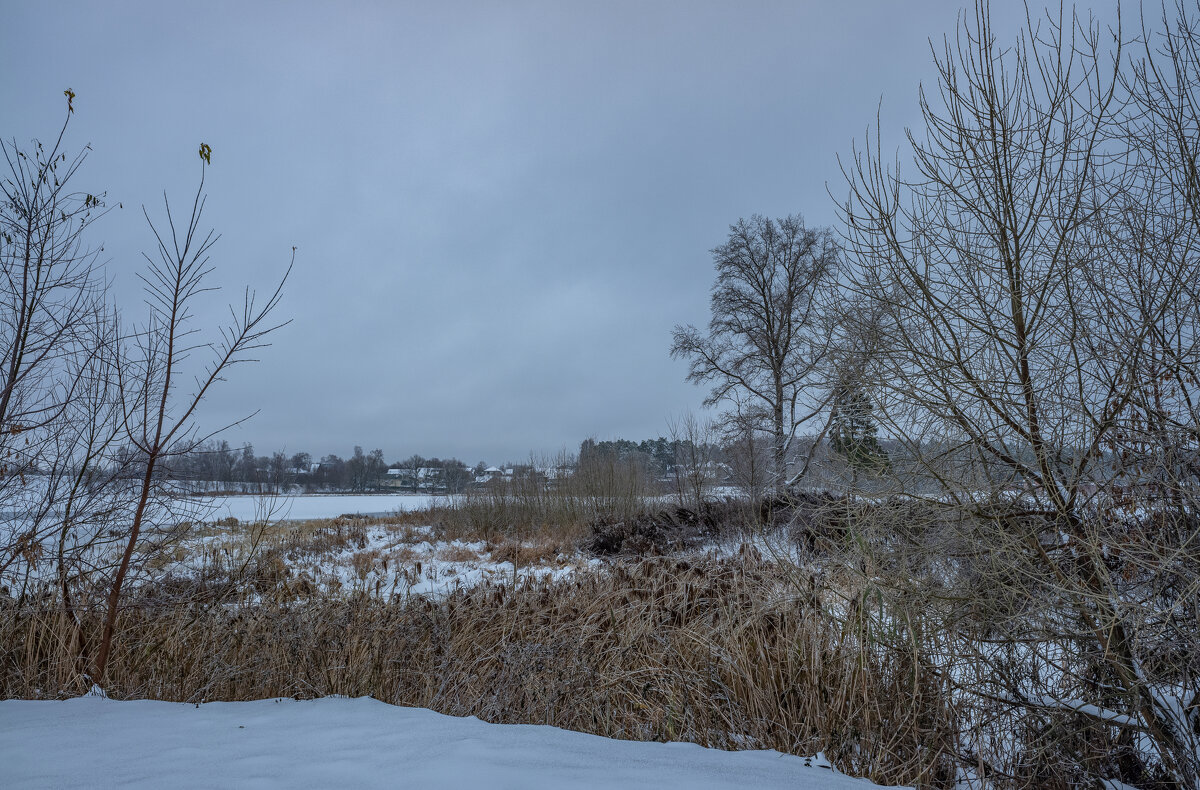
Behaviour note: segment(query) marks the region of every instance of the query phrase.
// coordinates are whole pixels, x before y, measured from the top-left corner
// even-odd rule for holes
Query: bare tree
[[[775,220],[756,215],[731,226],[727,242],[711,251],[718,276],[712,290],[710,323],[707,335],[690,325],[675,327],[671,355],[690,360],[689,381],[713,384],[705,404],[714,405],[738,400],[745,410],[760,411],[772,429],[772,486],[777,489],[793,482],[788,475],[789,449],[799,427],[820,415],[827,405],[827,388],[821,383],[822,367],[826,355],[828,332],[822,324],[821,307],[825,293],[834,284],[840,252],[829,229],[808,229],[798,215]]]
[[[715,482],[715,452],[716,426],[711,420],[697,417],[694,413],[689,412],[678,418],[668,420],[668,436],[675,450],[674,467],[675,493],[680,506],[689,506],[698,511],[707,499]]]
[[[1154,744],[1137,759],[1157,763],[1179,786],[1196,787],[1196,708],[1200,687],[1186,663],[1156,662],[1168,627],[1195,650],[1195,623],[1181,624],[1179,606],[1197,591],[1194,514],[1177,511],[1174,520],[1192,524],[1193,537],[1176,538],[1140,526],[1137,539],[1112,511],[1113,491],[1131,492],[1147,509],[1164,512],[1148,476],[1117,448],[1136,438],[1144,446],[1165,378],[1192,382],[1198,367],[1193,338],[1200,246],[1182,204],[1190,178],[1129,134],[1130,113],[1121,30],[1065,13],[1033,20],[1011,48],[996,42],[986,2],[980,2],[936,58],[938,90],[922,94],[923,129],[909,133],[913,173],[883,159],[877,138],[845,165],[851,193],[844,207],[854,291],[876,304],[888,334],[874,382],[881,394],[880,418],[939,489],[927,502],[937,508],[953,507],[971,518],[946,520],[959,531],[973,572],[987,579],[988,595],[1022,601],[993,624],[1000,637],[974,654],[969,692],[1020,707],[1030,716],[1080,715],[1128,745],[1138,736]]]
[[[1150,29],[1143,18],[1140,40],[1142,55],[1122,77],[1136,110],[1125,123],[1126,139],[1140,167],[1153,173],[1136,215],[1157,221],[1150,230],[1160,245],[1171,220],[1179,220],[1195,234],[1200,231],[1200,3],[1176,0],[1170,13],[1164,5],[1158,28]],[[1113,450],[1138,457],[1144,473],[1154,477],[1178,500],[1194,495],[1200,485],[1200,385],[1197,374],[1200,315],[1200,287],[1186,257],[1190,250],[1171,249],[1159,258],[1158,279],[1182,291],[1174,309],[1152,321],[1141,387],[1135,396],[1142,431],[1126,433],[1124,446],[1114,445]]]
[[[746,499],[748,513],[757,513],[760,505],[770,486],[771,448],[771,429],[760,419],[756,419],[756,410],[745,411],[736,399],[733,408],[727,412],[719,426],[721,433],[724,454],[729,461],[733,484],[739,488]]]
[[[418,454],[414,454],[400,463],[400,467],[404,472],[404,477],[407,478],[409,485],[413,491],[419,490],[420,478],[420,470],[426,466],[428,460]]]
[[[346,462],[346,467],[350,488],[357,492],[365,491],[368,485],[367,458],[361,446],[355,445],[352,456]]]
[[[159,466],[173,456],[190,452],[213,435],[198,436],[194,417],[205,396],[235,365],[253,360],[252,353],[268,345],[267,336],[284,324],[270,321],[279,304],[287,272],[265,302],[259,302],[248,288],[239,311],[231,308],[232,322],[222,328],[219,342],[206,342],[197,337],[191,311],[195,298],[208,289],[206,278],[211,271],[208,253],[217,240],[213,232],[202,233],[200,225],[204,207],[204,174],[212,149],[201,144],[202,174],[186,225],[177,227],[169,203],[164,199],[167,226],[163,230],[146,215],[157,244],[157,258],[149,258],[144,280],[150,313],[147,323],[129,337],[127,353],[119,365],[122,398],[122,423],[127,441],[135,448],[139,478],[136,503],[128,529],[123,534],[123,552],[109,587],[103,631],[94,664],[93,681],[102,683],[112,645],[124,584],[141,540],[176,536],[179,520],[170,492],[163,489]],[[191,354],[208,350],[212,357],[189,391],[180,387],[179,379]]]
[[[31,583],[46,581],[42,572],[53,562],[65,600],[67,580],[79,568],[83,556],[103,532],[115,504],[98,478],[105,475],[116,433],[112,357],[115,335],[98,249],[86,245],[87,230],[106,212],[102,195],[77,190],[74,183],[88,152],[67,153],[66,136],[73,114],[75,93],[67,90],[67,115],[53,142],[23,148],[14,141],[0,143],[8,172],[0,179],[0,515],[0,583],[23,590]]]

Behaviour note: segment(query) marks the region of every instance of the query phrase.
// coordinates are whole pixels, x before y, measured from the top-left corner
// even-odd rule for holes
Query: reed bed
[[[884,783],[949,786],[954,777],[955,718],[947,689],[918,651],[875,639],[865,619],[830,617],[827,580],[796,584],[795,569],[782,569],[750,549],[733,558],[697,560],[663,557],[610,565],[557,581],[526,581],[514,587],[486,584],[438,599],[317,596],[280,600],[265,596],[213,603],[133,599],[121,615],[119,639],[105,686],[110,696],[195,702],[279,697],[362,696],[495,722],[545,724],[618,738],[689,741],[721,748],[769,748],[802,755],[823,751],[840,769]],[[5,697],[45,698],[79,694],[90,682],[79,673],[78,646],[98,633],[98,617],[85,611],[78,626],[51,603],[0,608],[0,693]]]

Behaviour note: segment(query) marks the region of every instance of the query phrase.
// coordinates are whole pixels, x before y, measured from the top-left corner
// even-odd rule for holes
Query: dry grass
[[[550,480],[534,475],[518,475],[510,480],[496,480],[483,487],[474,487],[452,498],[449,503],[431,512],[440,538],[484,541],[491,543],[502,538],[524,538],[546,534],[577,541],[586,537],[590,523],[599,518],[626,518],[644,510],[652,499],[661,492],[649,472],[638,464],[612,459],[601,459],[581,465],[570,477]]]
[[[471,547],[459,544],[451,544],[437,551],[437,559],[452,563],[460,563],[475,562],[480,559],[479,553]]]
[[[370,572],[383,562],[381,558],[381,552],[377,549],[373,549],[368,551],[356,552],[351,558],[351,566],[357,578],[361,581],[365,581]]]
[[[547,724],[620,738],[686,740],[724,748],[772,748],[803,755],[823,750],[842,770],[884,782],[946,788],[965,770],[987,778],[989,787],[1072,788],[1084,777],[1119,775],[1135,786],[1152,787],[1157,768],[1118,731],[1065,712],[998,703],[1005,689],[1069,681],[1028,649],[998,649],[997,630],[1057,616],[1057,603],[1027,586],[1009,589],[981,571],[993,557],[967,551],[943,511],[815,498],[763,514],[785,541],[771,561],[750,547],[727,559],[656,555],[722,529],[730,515],[719,507],[596,522],[588,545],[614,557],[558,581],[517,578],[516,568],[554,567],[579,556],[580,541],[561,530],[495,536],[484,547],[428,544],[439,532],[422,515],[410,521],[335,519],[274,527],[242,576],[217,572],[232,561],[216,557],[195,577],[159,583],[130,595],[105,686],[114,697],[229,700],[282,696],[361,695],[499,722]],[[53,598],[0,602],[0,696],[55,697],[87,690],[78,645],[96,639],[98,619],[86,611],[78,631]],[[430,574],[435,549],[439,561],[513,563],[510,582],[481,584],[434,599],[402,594]],[[321,574],[323,552],[333,552],[354,571],[339,582]],[[1038,648],[1070,656],[1080,651],[1069,638]],[[1080,656],[1073,678],[1090,672],[1088,656]],[[1058,692],[1077,697],[1087,690],[1078,683]],[[435,570],[450,582],[454,567]]]
[[[235,519],[233,525],[218,529],[220,523],[198,527],[189,533],[189,538],[220,538],[219,542],[209,547],[208,551],[222,550],[232,557],[240,557],[256,553],[276,553],[292,559],[308,556],[323,557],[346,551],[360,552],[367,547],[371,529],[379,529],[389,533],[389,542],[395,545],[419,543],[429,539],[429,529],[419,527],[408,519],[401,521],[399,516],[369,517],[361,516],[340,516],[335,518],[248,524],[238,524]],[[185,545],[175,547],[175,561],[182,559],[178,555],[185,550]],[[428,525],[429,512],[424,510],[419,520]]]
[[[575,556],[576,550],[574,543],[561,537],[544,535],[528,541],[521,541],[510,539],[504,539],[497,543],[491,552],[492,561],[510,563],[520,567],[540,566],[545,567],[555,567],[562,566],[566,560]]]
[[[621,738],[693,741],[723,748],[772,748],[805,755],[823,749],[842,769],[884,782],[944,786],[950,779],[954,721],[939,680],[914,653],[880,646],[864,630],[846,627],[827,616],[819,596],[787,594],[789,579],[750,551],[735,560],[694,562],[662,558],[580,574],[561,582],[524,582],[516,588],[487,584],[437,600],[418,598],[389,602],[368,596],[313,597],[301,602],[155,606],[152,599],[137,601],[122,613],[117,650],[106,686],[112,696],[188,700],[242,700],[276,696],[371,695],[386,701],[501,722],[541,723]],[[0,693],[7,697],[50,697],[78,693],[86,687],[73,656],[74,630],[57,609],[0,609]],[[97,624],[89,614],[82,632],[91,639]]]

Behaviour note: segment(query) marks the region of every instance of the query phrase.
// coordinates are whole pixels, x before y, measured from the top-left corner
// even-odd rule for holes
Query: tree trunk
[[[108,596],[106,618],[101,640],[98,650],[93,675],[93,683],[99,684],[103,681],[110,652],[123,582],[128,570],[140,531],[153,481],[153,477],[157,456],[152,454],[148,461],[142,483],[142,490],[122,559]]]
[[[783,493],[787,481],[786,466],[786,441],[783,412],[782,393],[780,393],[779,398],[774,406],[773,413],[774,442],[773,449],[774,480],[773,489],[777,495]]]

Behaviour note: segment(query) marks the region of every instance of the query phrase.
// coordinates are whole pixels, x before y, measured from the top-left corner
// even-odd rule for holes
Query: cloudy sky
[[[0,33],[0,135],[20,142],[53,136],[64,117],[66,87],[77,93],[68,143],[93,148],[76,186],[124,204],[95,227],[117,298],[132,317],[143,310],[135,274],[150,238],[139,205],[160,217],[164,190],[180,207],[198,184],[200,141],[212,145],[207,223],[223,235],[212,255],[219,292],[198,310],[205,323],[219,318],[220,300],[238,300],[245,284],[268,290],[285,269],[294,244],[299,250],[282,309],[292,320],[257,365],[242,367],[205,403],[204,424],[215,426],[260,409],[256,417],[226,434],[231,443],[320,454],[381,447],[390,461],[416,453],[497,462],[576,447],[583,437],[640,439],[665,433],[668,418],[699,408],[704,392],[684,381],[687,367],[667,354],[674,324],[707,322],[712,249],[742,215],[802,213],[812,226],[835,222],[833,195],[844,192],[837,161],[880,115],[887,148],[899,147],[904,127],[915,122],[918,86],[932,77],[929,41],[953,30],[962,3],[951,0],[782,2],[10,3]],[[1011,31],[1022,11],[1006,1],[994,11],[998,30]]]

